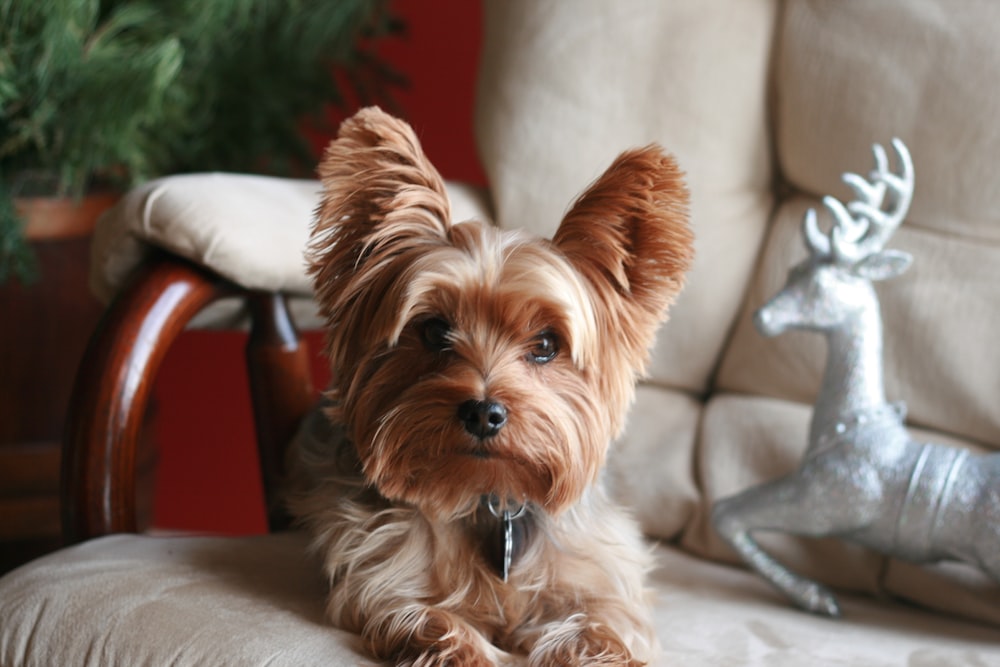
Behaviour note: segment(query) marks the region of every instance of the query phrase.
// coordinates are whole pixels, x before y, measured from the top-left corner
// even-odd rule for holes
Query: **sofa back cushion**
[[[1000,327],[1000,80],[1000,51],[995,48],[1000,5],[993,0],[970,0],[957,9],[950,0],[885,0],[862,2],[739,0],[650,0],[538,2],[534,0],[487,0],[485,41],[477,111],[477,137],[500,225],[551,233],[572,198],[623,149],[657,140],[676,155],[688,175],[698,258],[654,353],[650,383],[640,388],[627,433],[613,454],[608,478],[615,493],[634,506],[645,530],[704,556],[736,562],[735,554],[719,539],[708,518],[714,500],[795,470],[807,445],[808,423],[826,357],[825,341],[815,334],[792,333],[766,340],[751,326],[750,317],[784,282],[789,268],[805,256],[799,228],[803,213],[828,193],[846,201],[852,195],[840,178],[845,171],[867,174],[872,165],[871,144],[902,138],[916,163],[916,195],[909,216],[888,245],[914,254],[915,264],[904,276],[878,284],[885,324],[886,393],[890,399],[908,401],[914,436],[981,451],[1000,446],[1000,347],[991,343]],[[968,586],[939,585],[936,575],[847,543],[771,534],[764,543],[777,558],[803,574],[840,587],[894,595],[1000,624],[1000,588],[973,578]]]
[[[964,2],[960,12],[948,0],[836,3],[817,0],[787,3],[781,21],[776,52],[773,120],[779,173],[786,183],[746,306],[719,376],[719,389],[812,403],[826,357],[823,341],[816,335],[794,333],[764,340],[750,325],[749,315],[783,285],[787,269],[805,255],[798,227],[808,205],[823,210],[817,199],[829,193],[846,202],[853,196],[839,178],[845,170],[865,175],[873,165],[870,146],[899,136],[909,147],[916,167],[915,195],[909,215],[887,245],[913,254],[915,264],[903,276],[877,284],[884,320],[886,391],[889,399],[907,401],[910,421],[1000,449],[1000,346],[993,344],[1000,329],[1000,122],[1000,51],[997,46],[1000,4],[987,0]]]
[[[767,70],[776,5],[773,0],[727,0],[710,3],[651,0],[540,2],[533,0],[488,0],[485,4],[484,48],[477,102],[477,141],[492,190],[497,221],[501,226],[525,228],[550,236],[573,199],[623,150],[657,141],[676,156],[688,176],[696,238],[696,259],[687,286],[660,337],[651,368],[652,382],[702,392],[707,388],[751,274],[771,207],[766,111]]]

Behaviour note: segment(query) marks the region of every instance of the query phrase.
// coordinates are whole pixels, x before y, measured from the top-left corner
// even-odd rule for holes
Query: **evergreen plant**
[[[306,121],[323,128],[331,105],[344,105],[345,97],[367,102],[387,96],[401,79],[374,55],[376,40],[400,28],[389,14],[386,0],[0,0],[0,283],[12,273],[24,278],[32,274],[32,257],[14,208],[14,197],[33,195],[30,184],[43,180],[54,184],[55,194],[76,196],[95,186],[127,187],[169,173],[215,170],[291,175],[307,172],[316,160],[301,130]]]

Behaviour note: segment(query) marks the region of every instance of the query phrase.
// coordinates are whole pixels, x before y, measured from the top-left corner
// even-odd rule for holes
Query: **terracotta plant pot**
[[[92,232],[97,219],[103,212],[115,204],[121,196],[117,193],[95,193],[79,199],[66,197],[22,197],[15,199],[15,207],[18,213],[26,222],[25,235],[30,241],[50,241],[65,240],[89,236]]]

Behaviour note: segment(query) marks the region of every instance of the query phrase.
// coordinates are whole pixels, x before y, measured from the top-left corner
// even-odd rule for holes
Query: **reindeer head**
[[[830,331],[862,313],[877,312],[878,302],[871,282],[895,277],[905,271],[912,261],[912,256],[900,251],[883,249],[889,238],[904,219],[912,199],[914,180],[912,161],[904,144],[897,138],[892,143],[899,159],[900,174],[890,171],[886,153],[881,145],[874,145],[875,167],[867,180],[851,172],[842,177],[858,198],[846,206],[831,196],[824,197],[823,203],[832,215],[835,223],[828,233],[819,228],[815,209],[809,209],[803,219],[803,234],[809,254],[806,260],[793,267],[783,288],[754,314],[754,325],[764,336],[774,336],[790,328]]]

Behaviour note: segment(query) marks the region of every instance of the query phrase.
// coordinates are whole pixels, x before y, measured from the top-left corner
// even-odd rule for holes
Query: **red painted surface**
[[[192,331],[182,335],[165,360],[154,390],[156,406],[156,436],[160,451],[153,521],[155,527],[232,534],[264,532],[265,528],[244,359],[245,333]],[[394,0],[394,9],[407,25],[407,33],[380,46],[380,53],[410,80],[408,89],[395,94],[405,118],[414,126],[430,158],[445,177],[479,184],[485,182],[474,151],[472,123],[475,79],[480,43],[481,9],[476,0]],[[314,370],[318,387],[329,377],[321,356],[322,336],[310,335],[308,339],[315,353]],[[317,144],[325,144],[329,137],[315,137]]]

